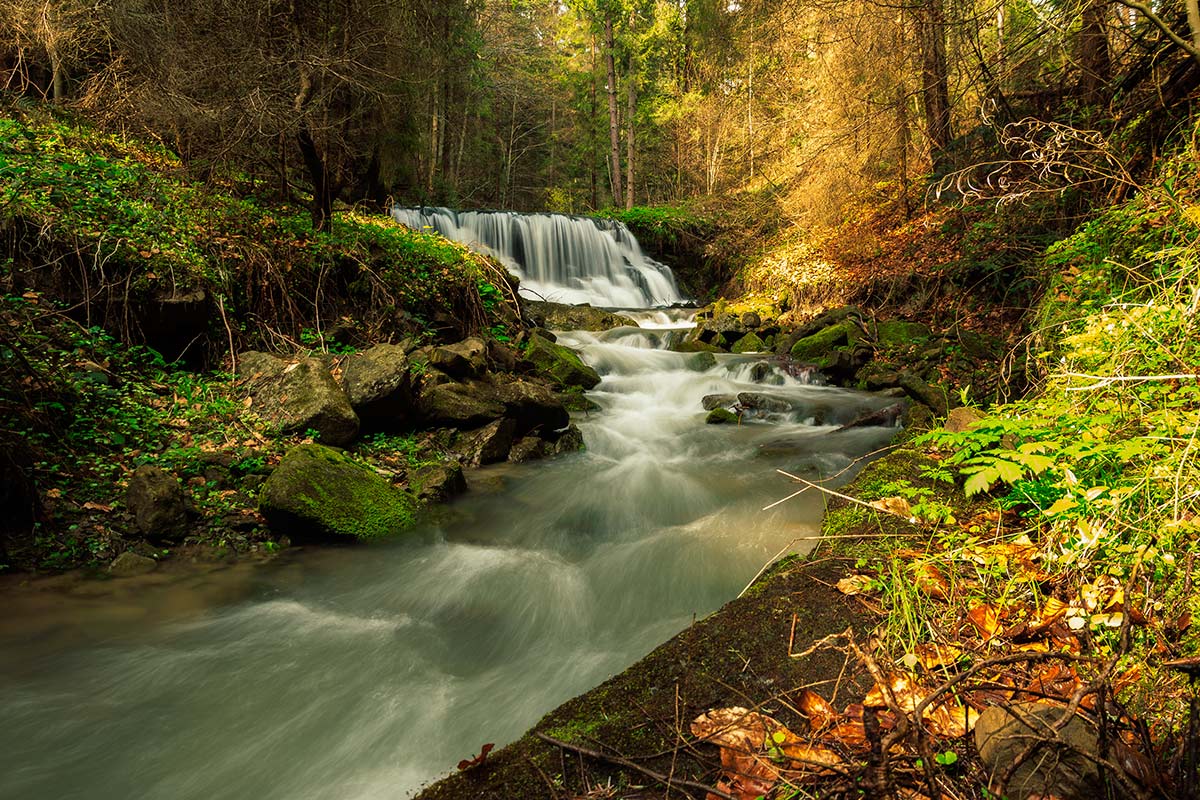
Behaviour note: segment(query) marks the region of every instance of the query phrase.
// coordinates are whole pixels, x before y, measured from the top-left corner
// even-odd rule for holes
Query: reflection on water
[[[579,420],[589,450],[549,463],[491,468],[472,477],[478,490],[451,507],[444,520],[397,541],[366,547],[295,552],[271,563],[15,593],[15,612],[0,622],[0,689],[6,702],[0,744],[10,768],[0,771],[0,796],[28,798],[391,798],[407,796],[489,742],[512,741],[552,707],[599,683],[735,595],[768,559],[792,540],[815,534],[823,508],[821,496],[809,492],[766,513],[759,509],[793,489],[774,468],[833,475],[885,441],[892,431],[856,430],[830,435],[836,425],[884,402],[864,395],[805,383],[773,371],[767,384],[749,382],[748,357],[726,356],[707,371],[688,370],[689,356],[658,350],[670,319],[647,318],[656,330],[564,334],[605,377],[591,396],[603,409]],[[790,409],[741,426],[706,426],[700,401],[706,394],[768,391]]]

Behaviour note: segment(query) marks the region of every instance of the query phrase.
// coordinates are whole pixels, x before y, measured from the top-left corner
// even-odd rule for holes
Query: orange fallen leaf
[[[990,604],[980,603],[971,608],[968,612],[968,619],[985,639],[990,639],[994,637],[1000,625],[1000,616],[996,607]]]
[[[837,717],[836,711],[825,699],[815,692],[809,689],[803,689],[797,700],[797,707],[809,720],[810,726],[814,731],[825,727],[832,723]]]
[[[911,521],[915,520],[911,507],[906,499],[899,497],[888,497],[869,502],[871,506],[887,513],[902,517]]]
[[[920,664],[928,670],[940,667],[952,665],[963,659],[964,653],[961,648],[951,644],[921,643],[916,646],[915,653]]]
[[[918,589],[934,599],[948,602],[951,592],[951,588],[949,582],[940,570],[932,564],[922,563],[915,570],[915,584]]]
[[[112,506],[89,501],[83,504],[82,508],[86,510],[91,510],[100,511],[105,513],[109,513],[113,510]]]

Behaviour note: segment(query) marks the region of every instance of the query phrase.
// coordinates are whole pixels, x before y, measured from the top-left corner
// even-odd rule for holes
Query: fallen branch
[[[619,755],[609,755],[596,750],[579,746],[556,739],[540,732],[536,732],[535,736],[550,745],[598,760],[603,761],[634,770],[663,784],[669,788],[685,787],[706,792],[726,800],[733,800],[731,795],[714,787],[701,783],[683,779],[673,778],[649,769]]]

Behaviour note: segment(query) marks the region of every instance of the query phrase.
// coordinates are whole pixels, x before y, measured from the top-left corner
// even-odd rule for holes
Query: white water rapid
[[[645,255],[633,234],[619,221],[546,213],[525,214],[501,211],[455,211],[443,208],[395,208],[391,212],[395,219],[413,230],[432,229],[445,237],[493,256],[521,279],[521,292],[532,299],[572,304],[588,303],[600,307],[644,308],[670,305],[684,300],[669,268]]]
[[[765,513],[760,509],[796,488],[774,469],[849,479],[851,460],[884,444],[893,430],[859,428],[833,434],[834,427],[889,400],[798,381],[758,356],[724,356],[698,372],[697,357],[659,349],[679,320],[658,312],[640,312],[647,328],[561,335],[604,375],[591,397],[602,409],[579,419],[588,450],[549,462],[488,468],[470,476],[473,491],[415,534],[372,546],[285,552],[276,562],[108,581],[61,582],[53,588],[12,593],[0,621],[1,797],[28,800],[359,800],[408,797],[490,742],[511,742],[553,707],[624,669],[664,640],[734,597],[769,558],[787,547],[808,550],[823,513],[823,496],[810,491]],[[740,425],[704,425],[703,396],[749,391],[771,396],[776,410]]]

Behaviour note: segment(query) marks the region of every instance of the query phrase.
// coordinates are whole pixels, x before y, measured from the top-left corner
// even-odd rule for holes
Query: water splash
[[[413,230],[433,229],[443,236],[496,258],[521,279],[521,291],[528,297],[562,303],[587,304],[612,308],[646,308],[669,305],[683,301],[670,268],[645,255],[633,234],[619,221],[548,213],[533,214],[499,211],[456,211],[444,208],[394,208],[391,216]]]

